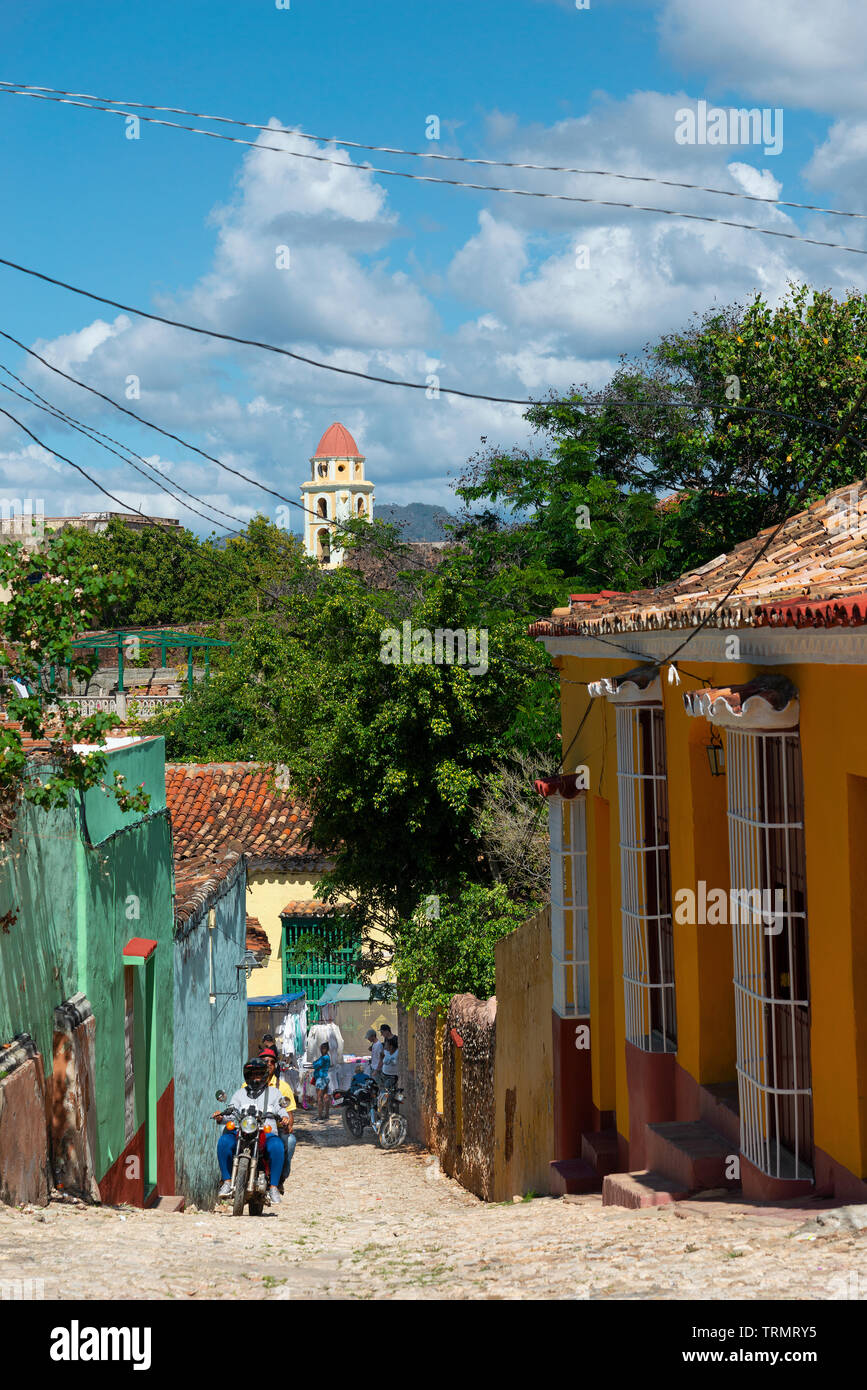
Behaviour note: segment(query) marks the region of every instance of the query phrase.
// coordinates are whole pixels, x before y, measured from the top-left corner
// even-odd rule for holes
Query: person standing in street
[[[366,1038],[370,1045],[370,1076],[379,1081],[382,1067],[384,1048],[383,1042],[378,1039],[375,1030],[371,1028],[366,1032]]]

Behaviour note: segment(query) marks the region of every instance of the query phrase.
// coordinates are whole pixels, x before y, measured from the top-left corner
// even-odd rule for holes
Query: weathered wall
[[[121,812],[100,789],[93,789],[60,810],[47,812],[22,804],[0,862],[0,914],[10,908],[18,917],[0,937],[0,1039],[26,1032],[33,1036],[42,1058],[54,1058],[54,1008],[77,993],[88,996],[94,1015],[92,1082],[93,1163],[98,1181],[114,1169],[109,1187],[115,1199],[142,1200],[146,1175],[156,1172],[158,1141],[155,1122],[159,1100],[171,1082],[173,1063],[172,867],[170,822],[165,807],[163,739],[152,739],[143,744],[108,751],[107,782],[120,770],[132,786],[143,782],[152,802],[146,814]],[[124,1068],[124,946],[132,936],[157,940],[157,949],[136,982],[135,1128],[138,1135],[150,1116],[148,1134],[140,1133],[142,1162],[127,1171],[119,1161],[130,1147],[125,1141]]]
[[[174,1098],[176,1191],[201,1207],[213,1206],[219,1181],[215,1150],[218,1128],[209,1118],[216,1107],[215,1091],[222,1088],[230,1095],[241,1083],[247,1044],[247,999],[245,975],[234,968],[243,960],[246,934],[246,867],[241,859],[223,885],[223,892],[214,904],[214,927],[209,928],[209,908],[204,907],[177,932],[174,949],[175,1030],[174,1034],[175,1076]],[[209,953],[212,949],[215,1004],[210,1004],[210,976]]]
[[[0,1055],[0,1201],[13,1204],[26,1202],[44,1206],[48,1203],[51,1177],[49,1162],[46,1117],[46,1091],[42,1060],[30,1038],[25,1035]]]
[[[500,1201],[532,1191],[543,1195],[551,1191],[550,1163],[554,1156],[553,1039],[551,1022],[553,1006],[550,909],[545,908],[496,945],[497,1026],[494,1077],[494,1127],[493,1198]]]
[[[398,1034],[401,1041],[401,1062],[409,1137],[434,1152],[444,1171],[485,1200],[491,1200],[493,1185],[494,1131],[494,1059],[497,1023],[497,1000],[480,1001],[469,994],[454,997],[444,1018],[425,1018],[398,1007]]]

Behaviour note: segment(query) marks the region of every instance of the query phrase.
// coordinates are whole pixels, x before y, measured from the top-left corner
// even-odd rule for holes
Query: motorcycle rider
[[[281,1116],[285,1109],[285,1102],[279,1091],[268,1083],[268,1067],[264,1058],[254,1056],[243,1067],[244,1085],[233,1094],[226,1107],[242,1112],[252,1104],[259,1113],[271,1112]],[[217,1154],[222,1181],[218,1194],[218,1201],[232,1196],[231,1174],[237,1139],[236,1133],[224,1128],[217,1143]],[[279,1134],[273,1129],[267,1136],[265,1146],[270,1166],[270,1182],[269,1195],[272,1205],[278,1205],[281,1199],[275,1177],[280,1181],[284,1160],[284,1146]],[[218,1111],[213,1114],[213,1119],[223,1119],[224,1112]]]

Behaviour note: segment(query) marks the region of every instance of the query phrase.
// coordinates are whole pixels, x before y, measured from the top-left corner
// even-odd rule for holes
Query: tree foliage
[[[93,625],[95,613],[120,598],[123,580],[84,560],[76,536],[64,532],[50,539],[38,554],[15,541],[0,547],[0,582],[9,592],[8,602],[0,604],[0,636],[5,654],[0,688],[8,722],[0,728],[0,833],[5,835],[19,797],[44,807],[65,805],[71,793],[104,784],[107,757],[97,749],[86,754],[75,752],[74,744],[99,744],[118,722],[117,716],[103,712],[82,718],[76,706],[53,707],[52,672],[57,675],[67,666],[74,677],[86,680],[95,669],[96,657],[76,649],[72,643]],[[141,788],[129,788],[117,772],[109,789],[123,809],[147,809],[148,798]],[[24,737],[45,741],[42,752],[49,771],[40,776],[25,747]]]

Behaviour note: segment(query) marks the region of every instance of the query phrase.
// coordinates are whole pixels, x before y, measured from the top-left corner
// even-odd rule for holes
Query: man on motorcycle
[[[268,1067],[264,1058],[256,1057],[250,1059],[243,1068],[244,1086],[233,1094],[226,1106],[241,1112],[253,1105],[259,1113],[270,1112],[282,1117],[285,1111],[285,1103],[279,1091],[268,1083]],[[231,1174],[237,1139],[235,1132],[224,1128],[217,1143],[217,1154],[222,1181],[218,1194],[218,1201],[232,1196]],[[270,1169],[270,1200],[273,1205],[279,1204],[281,1200],[277,1185],[281,1179],[285,1155],[283,1143],[275,1127],[267,1137],[265,1145]],[[223,1119],[223,1112],[219,1111],[213,1114],[213,1119]]]

